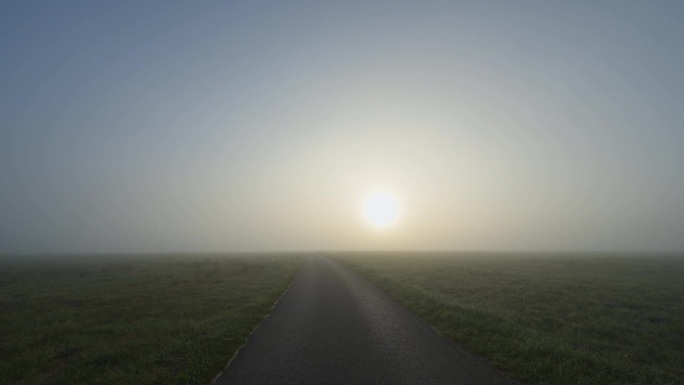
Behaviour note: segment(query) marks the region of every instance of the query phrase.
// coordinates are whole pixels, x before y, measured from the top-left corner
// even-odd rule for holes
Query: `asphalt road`
[[[486,385],[512,384],[485,362],[463,350],[454,343],[440,336],[427,324],[356,273],[334,261],[321,257],[312,257],[307,260],[289,288],[266,319],[260,324],[217,381],[218,385],[239,384],[415,384],[449,384]]]

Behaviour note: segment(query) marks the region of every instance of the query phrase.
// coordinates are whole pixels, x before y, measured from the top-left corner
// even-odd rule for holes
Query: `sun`
[[[363,213],[365,218],[369,224],[376,228],[383,229],[395,224],[399,216],[399,206],[395,196],[387,192],[375,192],[370,194],[364,199],[363,208]]]

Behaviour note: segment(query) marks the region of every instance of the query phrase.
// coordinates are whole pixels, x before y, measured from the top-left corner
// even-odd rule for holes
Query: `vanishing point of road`
[[[326,384],[330,385],[369,384],[442,384],[487,385],[512,384],[487,363],[467,352],[454,343],[440,336],[430,326],[359,275],[334,261],[323,257],[310,257],[304,264],[291,285],[267,318],[263,320],[217,381],[216,385],[245,384]]]

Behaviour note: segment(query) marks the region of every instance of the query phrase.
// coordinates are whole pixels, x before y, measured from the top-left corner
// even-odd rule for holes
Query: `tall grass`
[[[0,259],[0,384],[207,384],[223,367],[289,284],[298,264],[298,259],[282,256],[185,257],[110,258]]]
[[[343,259],[435,327],[445,336],[454,340],[488,359],[514,379],[527,384],[606,384],[684,384],[684,258],[650,257],[566,256],[443,255],[429,254],[372,254],[350,256]]]

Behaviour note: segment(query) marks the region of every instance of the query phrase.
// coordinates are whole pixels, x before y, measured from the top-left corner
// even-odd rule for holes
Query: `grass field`
[[[358,254],[341,258],[439,330],[445,336],[454,340],[503,369],[508,376],[525,384],[684,384],[684,257],[550,256],[399,254]]]
[[[299,263],[299,258],[283,256],[176,256],[172,257],[93,257],[42,259],[0,259],[0,384],[206,384],[225,367],[227,362],[289,284]]]

